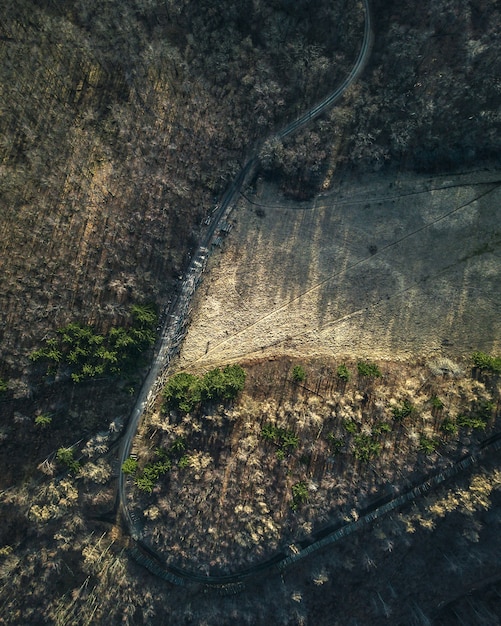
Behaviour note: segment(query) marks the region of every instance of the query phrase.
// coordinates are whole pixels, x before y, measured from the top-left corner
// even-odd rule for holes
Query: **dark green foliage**
[[[299,437],[290,431],[286,431],[282,436],[281,441],[283,449],[295,449],[299,446],[300,442]]]
[[[345,420],[343,423],[345,429],[348,433],[352,434],[356,434],[358,431],[358,427],[356,423],[352,420]]]
[[[456,420],[458,427],[464,428],[477,429],[485,429],[487,423],[482,419],[476,416],[472,415],[459,415]]]
[[[432,406],[437,409],[442,409],[444,406],[444,404],[440,398],[436,396],[433,396],[430,401]]]
[[[148,330],[153,328],[157,323],[157,315],[155,307],[153,304],[149,303],[149,304],[140,305],[136,304],[131,306],[131,312],[134,322],[134,327],[137,328],[147,329]]]
[[[0,379],[0,394],[3,393],[5,393],[8,389],[8,385],[7,381],[1,378]]]
[[[160,460],[146,464],[142,471],[143,472],[138,472],[138,463],[133,459],[128,458],[122,467],[122,471],[125,473],[135,474],[134,483],[139,489],[148,493],[151,493],[155,484],[161,476],[167,473],[172,468],[172,463],[165,450],[161,449],[157,449],[156,454],[162,458]]]
[[[282,428],[280,428],[268,423],[261,429],[261,434],[264,439],[273,443],[278,447],[277,456],[281,459],[285,458],[286,455],[299,447],[300,443],[300,439],[293,431]]]
[[[491,372],[496,373],[501,373],[501,357],[495,357],[487,354],[483,352],[477,351],[472,354],[471,359],[474,366],[475,367],[483,371]]]
[[[382,444],[369,435],[359,434],[355,436],[353,443],[354,445],[354,455],[356,459],[366,462],[380,454],[382,449]]]
[[[35,425],[39,427],[44,428],[51,424],[52,420],[51,416],[47,414],[42,414],[35,417]]]
[[[387,422],[382,421],[384,422],[379,422],[373,427],[372,431],[373,435],[380,435],[384,433],[388,433],[392,431],[391,425]]]
[[[178,464],[178,466],[181,468],[185,468],[189,467],[190,463],[190,458],[188,455],[184,455],[179,459]]]
[[[419,446],[420,450],[426,454],[431,454],[435,451],[439,444],[438,440],[434,439],[421,435],[420,440]]]
[[[308,499],[308,489],[306,483],[302,482],[298,482],[293,485],[292,488],[293,502],[292,500],[291,509],[296,510],[300,504],[304,504]]]
[[[224,396],[226,389],[226,380],[224,374],[219,368],[212,369],[204,375],[201,384],[201,389],[204,400],[218,400]]]
[[[350,372],[345,364],[342,364],[338,366],[337,371],[337,377],[342,380],[346,382],[348,382],[351,377],[351,373]]]
[[[440,430],[444,433],[449,434],[456,434],[458,430],[458,425],[455,420],[452,419],[448,417],[446,418],[445,418],[440,426]]]
[[[306,373],[304,369],[301,365],[296,365],[293,367],[292,374],[292,378],[294,382],[303,382],[306,378]]]
[[[372,363],[362,362],[358,362],[357,367],[358,372],[360,376],[374,378],[383,376],[379,368],[376,364]]]
[[[124,474],[135,474],[138,468],[138,464],[137,460],[131,457],[128,457],[124,462],[121,469]]]
[[[186,413],[191,412],[201,401],[202,396],[201,381],[197,376],[185,372],[181,372],[170,377],[163,391],[166,407],[174,408]]]
[[[157,481],[160,476],[168,472],[171,468],[171,461],[167,458],[168,459],[147,464],[144,468],[142,474],[145,477],[153,481],[153,482]]]
[[[238,394],[244,388],[246,375],[244,369],[238,365],[228,365],[222,371],[218,368],[211,370],[204,375],[201,382],[202,394],[203,398],[207,400],[227,400],[234,399]]]
[[[269,423],[265,424],[261,431],[261,436],[266,440],[274,442],[278,441],[279,433],[280,429]]]
[[[186,443],[184,439],[180,437],[179,437],[171,444],[170,449],[170,451],[174,453],[179,453],[183,452],[186,448]],[[163,453],[167,454],[165,450],[161,449]]]
[[[45,341],[45,346],[31,352],[29,356],[30,360],[34,362],[41,360],[45,360],[50,361],[57,364],[61,362],[62,358],[62,352],[58,349],[59,344],[58,339],[52,338]]]
[[[97,334],[92,326],[85,326],[74,322],[57,330],[57,337],[48,339],[43,346],[30,354],[30,359],[34,362],[40,361],[46,364],[49,372],[54,373],[61,364],[69,367],[72,380],[77,383],[87,379],[103,376],[115,376],[134,368],[139,357],[155,340],[155,327],[157,318],[153,305],[134,305],[131,310],[132,324],[128,327],[114,327],[105,335]]]
[[[480,402],[474,406],[469,414],[458,416],[456,420],[458,427],[476,430],[484,430],[487,426],[488,421],[492,418],[492,413],[495,407],[494,403],[490,402]]]
[[[334,455],[338,454],[341,451],[345,444],[344,439],[336,437],[332,432],[327,435],[327,439],[331,453]]]
[[[67,467],[68,470],[73,473],[77,473],[80,468],[80,463],[74,459],[73,452],[72,448],[66,448],[62,447],[58,449],[56,456],[57,461]]]
[[[411,415],[415,409],[413,405],[406,399],[400,406],[393,407],[391,410],[394,421],[401,422],[405,418]]]
[[[135,477],[134,484],[142,491],[144,491],[151,494],[154,486],[154,482],[149,478],[146,477],[142,475]]]
[[[246,374],[242,367],[238,365],[230,365],[221,370],[217,368],[211,370],[201,377],[184,372],[180,372],[169,379],[163,391],[166,406],[180,410],[187,413],[193,410],[203,401],[222,401],[234,399],[244,387]]]

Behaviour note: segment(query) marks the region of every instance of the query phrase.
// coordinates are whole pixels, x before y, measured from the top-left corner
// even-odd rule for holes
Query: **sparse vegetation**
[[[96,333],[94,327],[71,323],[57,330],[57,337],[46,340],[44,346],[35,350],[30,353],[30,360],[35,363],[42,362],[46,368],[46,374],[55,375],[62,366],[66,366],[71,373],[71,379],[76,383],[100,376],[119,375],[136,367],[138,358],[154,341],[157,316],[152,305],[134,305],[131,310],[132,323],[130,327],[115,327],[103,335]]]
[[[183,507],[186,497],[208,516],[220,520],[221,529],[213,532],[229,546],[219,559],[214,571],[225,571],[227,562],[250,566],[255,549],[268,555],[278,548],[279,530],[292,507],[295,517],[286,541],[293,541],[302,526],[309,527],[308,519],[326,519],[333,514],[332,500],[346,502],[336,494],[350,482],[349,492],[356,495],[358,486],[378,492],[380,482],[398,484],[407,476],[432,473],[448,465],[461,448],[459,442],[474,436],[458,425],[460,412],[476,415],[492,412],[492,391],[487,391],[484,384],[468,378],[442,377],[429,383],[426,393],[420,392],[424,369],[387,365],[385,376],[368,394],[364,379],[343,390],[334,385],[326,363],[317,369],[312,362],[307,363],[309,386],[289,390],[294,399],[273,399],[273,389],[281,389],[291,375],[290,365],[282,370],[282,380],[273,373],[280,364],[268,363],[251,367],[245,391],[236,402],[225,407],[212,405],[182,418],[159,412],[145,428],[142,445],[146,446],[140,466],[154,464],[159,450],[165,450],[173,460],[174,447],[180,456],[170,469],[168,482],[157,480],[146,471],[138,486],[158,510],[169,510],[175,523],[165,532],[146,523],[146,536],[152,538],[153,544],[176,565],[205,561],[205,550],[196,540],[200,523]],[[448,418],[432,419],[432,397],[447,397]],[[179,543],[181,536],[184,547],[190,545],[191,560],[171,550],[172,543]],[[293,485],[299,485],[298,498],[288,496]],[[265,367],[264,379],[258,380],[255,371]],[[268,381],[271,391],[262,387],[262,380]],[[360,508],[366,500],[362,499],[355,507]],[[243,546],[253,546],[250,554]],[[465,399],[477,397],[473,404]]]

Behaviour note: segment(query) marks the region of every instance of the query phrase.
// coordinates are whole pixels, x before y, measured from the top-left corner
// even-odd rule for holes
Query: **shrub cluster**
[[[297,365],[293,367],[292,374],[292,378],[294,382],[303,382],[306,378],[306,373],[304,369],[301,365]]]
[[[102,375],[118,375],[133,368],[137,362],[137,358],[155,341],[155,329],[157,322],[157,315],[152,305],[134,305],[131,310],[132,324],[128,327],[115,327],[105,334],[98,334],[92,326],[85,326],[78,323],[71,323],[57,330],[57,336],[45,341],[45,345],[29,354],[31,362],[43,362],[47,368],[46,373],[54,375],[61,366],[67,366],[71,371],[71,379],[76,383]]]
[[[377,365],[373,363],[363,362],[358,362],[357,366],[358,374],[364,377],[374,378],[381,377],[382,373]]]
[[[185,372],[180,372],[169,379],[163,391],[164,403],[164,408],[176,409],[186,413],[190,412],[203,402],[212,401],[221,401],[234,399],[245,386],[245,370],[240,365],[228,365],[224,369],[214,368],[201,377]]]
[[[501,373],[501,357],[496,357],[492,356],[480,351],[475,351],[472,355],[471,359],[475,367],[481,370],[496,373]]]
[[[185,460],[190,458],[186,455],[181,456],[187,446],[183,438],[178,438],[170,445],[169,449],[161,448],[157,448],[155,451],[156,460],[145,465],[141,471],[139,464],[136,458],[132,457],[127,458],[122,465],[122,473],[130,475],[134,478],[134,483],[138,489],[150,494],[159,478],[169,472],[176,460],[179,467],[187,467]]]
[[[336,372],[339,379],[344,380],[342,381],[348,382],[351,376],[351,374],[349,370],[345,364],[340,364],[342,365],[339,365]]]

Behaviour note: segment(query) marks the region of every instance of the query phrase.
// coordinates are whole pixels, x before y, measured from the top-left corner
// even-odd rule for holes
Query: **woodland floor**
[[[152,494],[143,496],[130,484],[129,495],[135,518],[143,520],[143,537],[171,564],[190,570],[213,574],[232,573],[257,564],[281,552],[288,554],[293,543],[314,541],[317,530],[356,519],[364,507],[383,497],[402,493],[476,449],[476,444],[497,428],[494,419],[501,397],[494,381],[477,379],[450,361],[456,375],[443,375],[434,362],[409,364],[387,362],[380,365],[382,377],[371,380],[356,374],[356,363],[346,363],[353,375],[347,384],[336,376],[336,362],[325,359],[303,361],[308,379],[299,385],[291,379],[292,361],[288,359],[268,360],[246,365],[248,379],[243,397],[232,406],[207,407],[186,417],[156,412],[147,419],[134,450],[142,467],[146,460],[155,462],[154,448],[168,450],[177,439],[185,442],[186,467],[174,462],[172,471],[160,479]],[[487,402],[492,403],[485,431],[460,428],[454,434],[443,431],[443,424],[473,412]],[[268,424],[298,436],[297,446],[280,455],[280,442],[267,441],[261,434]],[[294,510],[292,488],[300,482],[307,488],[307,500]],[[412,414],[396,421],[392,410],[406,402],[413,406]],[[363,459],[358,454],[371,441],[379,450]],[[423,438],[432,443],[433,450],[423,451]],[[442,406],[434,406],[433,399],[439,398]]]

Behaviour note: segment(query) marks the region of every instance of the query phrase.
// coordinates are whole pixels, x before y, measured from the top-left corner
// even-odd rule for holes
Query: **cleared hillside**
[[[258,184],[256,192],[242,200],[235,214],[236,225],[226,241],[223,254],[214,256],[212,269],[198,293],[189,331],[181,353],[179,367],[196,367],[217,361],[288,354],[298,356],[325,355],[411,360],[419,356],[466,355],[477,349],[496,352],[500,350],[501,214],[501,171],[486,170],[436,177],[400,174],[337,178],[335,189],[308,203],[297,203],[280,196],[272,185]]]

